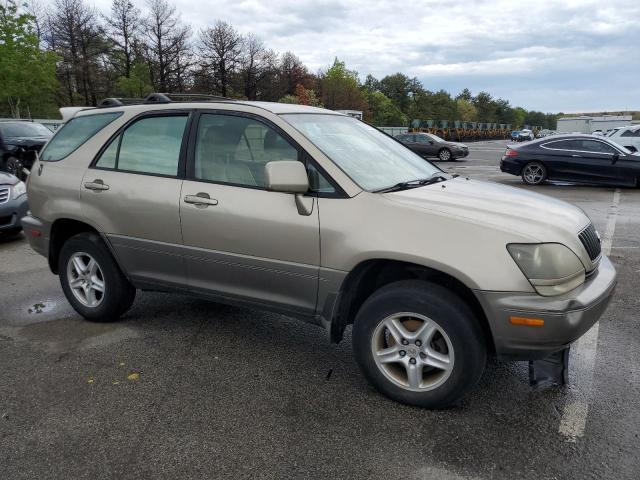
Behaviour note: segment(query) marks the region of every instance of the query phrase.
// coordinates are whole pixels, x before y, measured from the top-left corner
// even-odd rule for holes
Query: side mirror
[[[306,168],[303,163],[296,161],[272,161],[265,164],[265,183],[268,190],[286,193],[306,193],[309,189],[309,182]]]
[[[432,141],[431,139],[429,142],[430,145],[433,145],[434,143],[433,139]]]
[[[619,155],[618,153],[614,153],[612,157],[612,164],[615,164],[619,159]]]

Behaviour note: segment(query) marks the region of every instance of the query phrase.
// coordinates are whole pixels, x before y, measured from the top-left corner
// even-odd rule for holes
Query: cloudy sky
[[[240,0],[230,1],[206,0],[174,0],[183,21],[191,24],[195,31],[220,19],[230,22],[242,33],[252,32],[262,38],[267,46],[281,52],[292,49],[313,72],[330,64],[336,56],[358,71],[362,79],[369,73],[379,78],[398,71],[418,77],[429,90],[444,89],[454,94],[466,87],[475,93],[484,90],[529,109],[571,112],[640,109],[640,0],[547,0],[525,1],[503,0],[390,1],[360,0]],[[100,10],[107,11],[111,0],[92,0]],[[144,8],[145,0],[133,0],[138,5]]]

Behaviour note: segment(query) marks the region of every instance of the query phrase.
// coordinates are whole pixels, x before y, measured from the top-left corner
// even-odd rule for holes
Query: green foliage
[[[320,75],[321,96],[322,102],[327,108],[334,109],[349,109],[364,110],[365,103],[360,88],[358,76],[357,72],[346,68],[345,62],[340,61],[336,58],[333,64],[330,68]]]
[[[369,113],[366,120],[377,126],[403,126],[408,125],[409,117],[402,112],[393,102],[380,91],[365,91],[365,97],[369,107]]]
[[[456,119],[463,121],[477,121],[477,111],[475,107],[472,102],[468,99],[464,97],[459,96],[456,102],[456,108],[457,112]]]
[[[297,96],[293,95],[286,95],[278,100],[279,103],[292,104],[299,104],[299,100]]]
[[[13,117],[19,118],[24,115],[37,116],[45,116],[51,114],[55,107],[52,102],[53,94],[57,88],[58,84],[56,77],[56,64],[57,58],[53,53],[44,51],[40,49],[38,37],[35,32],[35,20],[33,16],[21,12],[14,0],[9,0],[0,6],[0,111],[4,114],[9,114]]]
[[[142,98],[152,91],[153,88],[151,84],[149,68],[147,64],[136,62],[131,66],[130,75],[129,77],[124,76],[119,78],[117,82],[117,89],[123,94],[128,97],[135,98]]]

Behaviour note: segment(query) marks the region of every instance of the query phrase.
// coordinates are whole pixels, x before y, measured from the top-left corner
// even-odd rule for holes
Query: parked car
[[[6,171],[23,180],[27,177],[22,168],[30,170],[35,159],[35,155],[52,136],[52,132],[42,124],[28,121],[0,121],[0,171]]]
[[[519,137],[520,131],[518,130],[513,130],[510,135],[512,140],[517,141],[518,137]]]
[[[112,99],[103,107],[79,112],[58,131],[42,153],[27,184],[31,213],[22,220],[32,247],[47,258],[52,272],[58,275],[66,298],[79,314],[92,321],[114,321],[131,307],[138,289],[179,292],[235,305],[246,305],[297,317],[326,328],[331,341],[338,343],[351,323],[354,356],[364,375],[379,391],[400,402],[434,408],[452,405],[480,379],[488,354],[511,359],[536,359],[562,350],[589,330],[604,311],[617,281],[614,266],[601,252],[597,234],[589,218],[575,206],[525,190],[451,176],[380,131],[354,118],[331,111],[302,105],[221,100],[180,103],[163,94],[155,94],[137,105],[124,106]]]
[[[614,128],[607,135],[608,139],[634,152],[640,152],[640,125],[629,125],[629,126]]]
[[[28,208],[25,183],[21,181],[13,175],[8,173],[0,172],[0,234],[5,235],[17,235],[22,229],[21,219],[27,214]]]
[[[535,139],[535,136],[532,130],[526,129],[524,129],[520,131],[519,130],[518,135],[516,141],[521,142],[529,141]]]
[[[501,171],[522,177],[524,183],[532,185],[540,184],[548,180],[558,180],[594,184],[638,186],[640,178],[640,156],[606,138],[583,134],[555,135],[554,136],[519,145],[508,146],[500,163]]]
[[[447,141],[433,134],[427,133],[408,133],[395,136],[399,141],[416,153],[424,158],[437,158],[442,161],[448,161],[466,157],[468,156],[469,152],[468,146],[462,143]]]

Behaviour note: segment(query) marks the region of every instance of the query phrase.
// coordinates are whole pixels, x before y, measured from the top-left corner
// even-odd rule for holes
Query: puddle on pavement
[[[19,326],[12,326],[0,327],[0,342],[11,341],[19,343],[26,342],[33,348],[41,349],[50,353],[59,353],[97,348],[119,343],[125,340],[139,337],[139,333],[135,329],[119,324],[92,323],[79,318],[65,318]]]

